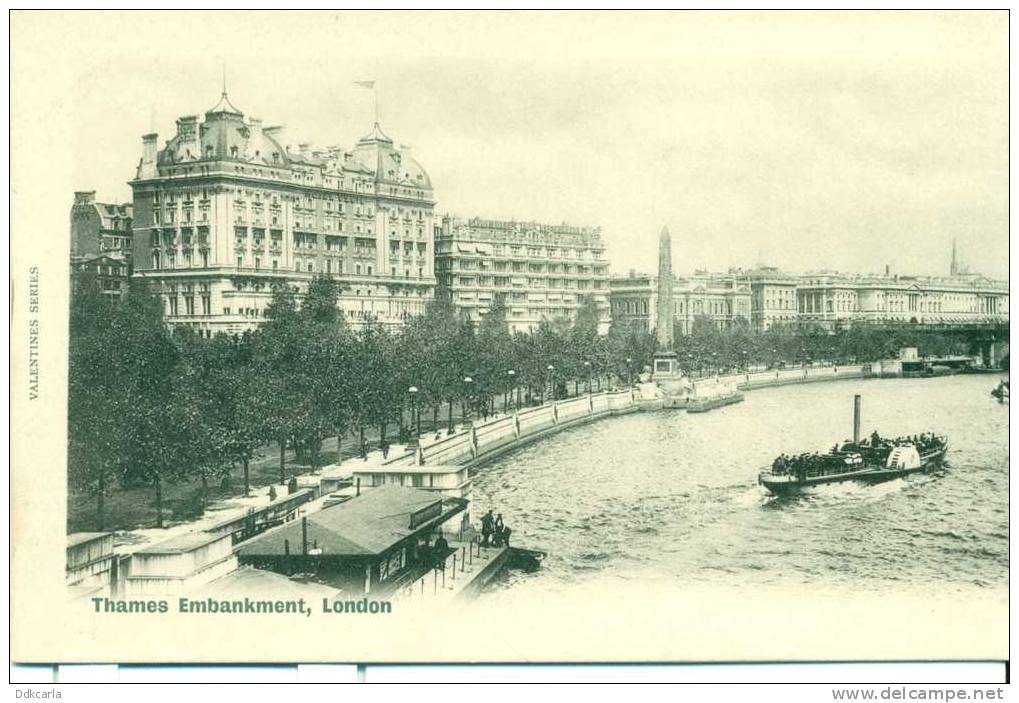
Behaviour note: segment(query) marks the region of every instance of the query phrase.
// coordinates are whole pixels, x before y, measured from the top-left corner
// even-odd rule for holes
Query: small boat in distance
[[[914,473],[926,471],[940,464],[947,451],[948,443],[946,438],[930,433],[893,439],[883,438],[875,431],[868,440],[860,441],[860,395],[854,397],[854,440],[835,445],[827,454],[811,453],[777,457],[771,467],[759,474],[758,482],[773,494],[782,495],[793,493],[807,487],[847,481],[875,483],[891,480]]]
[[[991,395],[996,398],[1002,403],[1009,402],[1009,397],[1010,393],[1009,388],[1009,380],[1003,380],[991,391]]]

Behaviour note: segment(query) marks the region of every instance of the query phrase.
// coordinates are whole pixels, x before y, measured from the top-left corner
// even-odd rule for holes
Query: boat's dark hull
[[[870,467],[856,471],[825,476],[807,477],[802,480],[775,480],[762,477],[759,482],[772,493],[776,495],[784,495],[793,494],[807,488],[835,483],[854,482],[872,484],[880,483],[896,479],[913,474],[926,472],[937,466],[942,462],[947,451],[946,447],[938,451],[922,457],[920,466],[908,469],[891,469],[883,467]]]

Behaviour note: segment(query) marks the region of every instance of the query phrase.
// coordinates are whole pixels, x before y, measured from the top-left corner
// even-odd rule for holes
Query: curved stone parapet
[[[854,365],[834,367],[800,368],[712,377],[693,381],[683,378],[677,394],[666,393],[656,382],[639,383],[632,389],[591,394],[521,410],[510,415],[501,415],[470,427],[422,448],[418,460],[427,465],[479,464],[520,446],[564,429],[602,418],[631,412],[686,408],[690,397],[720,397],[736,394],[736,389],[744,390],[797,383],[829,381],[866,377],[869,366]]]

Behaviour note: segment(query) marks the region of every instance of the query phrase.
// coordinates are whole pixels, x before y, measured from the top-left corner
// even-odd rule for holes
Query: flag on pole
[[[360,81],[354,81],[354,85],[371,90],[372,90],[373,95],[375,118],[375,124],[378,125],[379,120],[378,91],[376,88],[376,81],[374,80],[367,81],[359,80]]]

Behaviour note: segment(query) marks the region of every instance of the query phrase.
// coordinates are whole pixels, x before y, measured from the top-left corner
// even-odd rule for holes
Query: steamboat
[[[932,469],[943,461],[948,447],[947,438],[930,433],[890,439],[881,437],[875,430],[868,439],[860,440],[860,419],[861,399],[858,394],[854,399],[854,426],[853,439],[836,445],[826,454],[812,453],[777,457],[769,469],[759,473],[758,482],[774,495],[792,494],[806,487],[849,481],[877,483]]]

